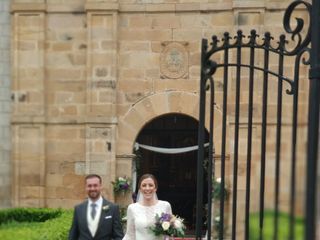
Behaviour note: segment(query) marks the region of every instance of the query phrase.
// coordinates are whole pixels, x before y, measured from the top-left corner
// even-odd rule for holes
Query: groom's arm
[[[115,240],[122,240],[124,236],[123,231],[122,225],[121,223],[119,207],[120,206],[116,205],[114,207],[113,221],[112,232],[112,239]]]
[[[78,240],[79,234],[79,228],[76,208],[74,210],[72,224],[70,229],[69,232],[68,240]]]

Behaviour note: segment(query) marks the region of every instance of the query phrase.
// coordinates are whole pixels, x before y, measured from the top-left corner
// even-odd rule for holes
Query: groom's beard
[[[99,198],[100,194],[100,192],[95,190],[91,191],[89,191],[88,194],[88,196],[91,198],[89,199],[96,200]]]

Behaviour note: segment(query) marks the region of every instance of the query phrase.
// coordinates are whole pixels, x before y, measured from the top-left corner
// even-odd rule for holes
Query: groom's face
[[[93,200],[97,200],[100,196],[102,185],[101,187],[101,183],[99,179],[99,178],[94,177],[86,180],[86,191],[89,198]]]

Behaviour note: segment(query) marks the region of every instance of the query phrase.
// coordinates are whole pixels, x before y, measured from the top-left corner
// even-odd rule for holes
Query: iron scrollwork
[[[296,27],[292,28],[290,24],[292,16],[292,14],[296,8],[300,5],[304,5],[309,15],[309,19],[310,19],[311,13],[311,9],[312,7],[310,3],[303,1],[295,1],[290,4],[285,12],[284,16],[283,23],[284,28],[287,33],[291,34],[291,38],[293,41],[297,38],[298,40],[297,45],[291,51],[287,49],[286,54],[289,55],[295,55],[304,48],[308,46],[310,44],[311,38],[311,26],[310,23],[305,36],[304,39],[303,39],[301,34],[303,30],[304,24],[304,20],[300,18],[296,18]]]
[[[293,42],[297,42],[293,48],[288,49],[288,41],[285,34],[280,35],[275,48],[271,44],[274,39],[269,32],[264,33],[262,43],[258,43],[259,37],[255,30],[251,30],[250,35],[246,37],[241,30],[238,30],[237,34],[233,39],[229,33],[225,31],[223,39],[219,40],[217,36],[213,35],[211,39],[210,48],[207,40],[203,38],[202,45],[202,67],[201,65],[202,81],[206,82],[215,72],[218,68],[226,65],[232,67],[238,66],[248,68],[252,68],[255,70],[262,71],[268,74],[278,77],[290,85],[291,89],[286,91],[288,94],[292,94],[294,86],[294,79],[291,79],[271,70],[255,65],[251,65],[240,63],[218,63],[210,59],[212,55],[220,51],[224,51],[228,49],[243,48],[251,48],[260,49],[284,56],[293,56],[302,54],[302,52],[308,52],[306,49],[310,43],[311,39],[311,33],[310,24],[306,32],[305,36],[303,36],[304,28],[305,24],[303,18],[295,18],[296,22],[295,28],[291,26],[293,13],[298,7],[305,6],[310,19],[311,11],[311,4],[304,1],[293,1],[288,7],[285,12],[283,20],[283,27],[287,34],[291,35],[291,39]],[[303,64],[308,64],[309,61],[303,61]]]

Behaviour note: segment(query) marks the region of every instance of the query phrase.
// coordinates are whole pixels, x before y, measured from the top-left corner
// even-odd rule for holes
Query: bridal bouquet
[[[163,213],[159,216],[157,213],[155,217],[155,222],[153,226],[150,227],[150,229],[154,234],[156,236],[164,235],[165,236],[180,237],[184,237],[185,233],[185,226],[182,219],[174,215],[166,213]]]

